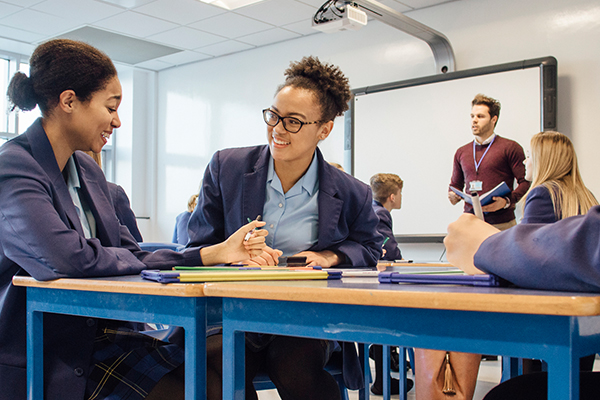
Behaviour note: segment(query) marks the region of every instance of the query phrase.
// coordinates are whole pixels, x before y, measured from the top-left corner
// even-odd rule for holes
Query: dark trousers
[[[258,396],[254,389],[252,381],[259,371],[266,371],[275,386],[282,400],[337,400],[341,399],[339,388],[335,380],[324,368],[328,358],[326,346],[322,340],[282,336],[276,336],[263,350],[254,351],[246,345],[245,358],[246,390],[246,400],[257,400]],[[207,337],[207,400],[222,400],[222,334]]]

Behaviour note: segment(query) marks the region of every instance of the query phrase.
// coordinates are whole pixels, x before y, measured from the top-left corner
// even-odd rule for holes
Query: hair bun
[[[8,86],[7,94],[9,101],[13,104],[12,111],[16,107],[23,111],[33,110],[36,106],[37,102],[32,80],[28,76],[21,72],[15,73]]]

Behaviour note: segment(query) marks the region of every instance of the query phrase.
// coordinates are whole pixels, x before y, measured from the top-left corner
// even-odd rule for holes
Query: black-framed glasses
[[[299,132],[303,125],[307,125],[326,122],[324,121],[304,122],[294,117],[282,117],[270,109],[264,109],[262,112],[265,123],[270,126],[274,127],[281,121],[283,125],[284,129],[290,133],[295,133]]]

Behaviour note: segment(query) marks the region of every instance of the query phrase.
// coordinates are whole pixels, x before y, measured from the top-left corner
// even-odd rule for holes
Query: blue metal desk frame
[[[202,400],[206,398],[206,331],[207,321],[220,320],[220,299],[208,299],[204,297],[186,297],[124,293],[115,293],[35,287],[27,287],[27,327],[28,343],[27,356],[28,400],[43,400],[43,313],[54,313],[120,320],[180,326],[185,329],[185,398],[189,400]]]
[[[223,298],[223,399],[244,400],[244,332],[253,332],[359,342],[378,343],[403,347],[425,348],[543,359],[548,363],[548,400],[579,399],[579,357],[600,351],[600,315],[581,316],[568,316],[432,309],[321,303],[243,298]],[[515,290],[511,293],[518,296],[519,291]]]

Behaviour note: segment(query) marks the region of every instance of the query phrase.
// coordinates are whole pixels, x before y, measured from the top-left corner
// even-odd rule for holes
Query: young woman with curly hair
[[[373,211],[371,190],[368,186],[327,163],[318,148],[319,142],[326,139],[332,131],[335,117],[343,115],[352,96],[347,79],[337,67],[320,62],[316,57],[307,57],[293,64],[285,71],[286,81],[278,88],[271,106],[262,111],[267,127],[267,145],[222,150],[214,155],[206,170],[198,204],[189,222],[190,246],[219,242],[247,221],[261,215],[269,232],[266,249],[263,253],[261,264],[277,265],[279,256],[305,256],[309,265],[327,268],[338,265],[355,266],[375,266],[381,255],[383,239],[376,229],[379,220]],[[321,340],[247,333],[246,338],[246,399],[257,399],[251,382],[259,370],[266,370],[283,400],[294,399],[339,399],[340,394],[335,380],[323,368],[332,354],[341,347],[338,343]],[[221,399],[221,335],[208,337],[208,399]],[[354,374],[345,374],[348,387],[357,388],[361,383],[361,375],[353,345],[343,348],[345,367],[352,365]]]

